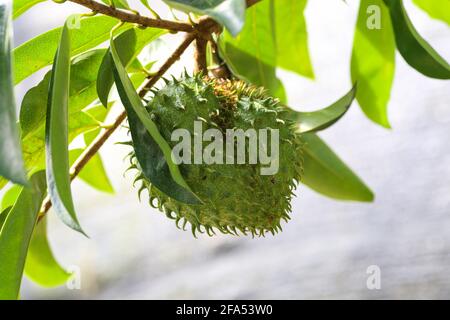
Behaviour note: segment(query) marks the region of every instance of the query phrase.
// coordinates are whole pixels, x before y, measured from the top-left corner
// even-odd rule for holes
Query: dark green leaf
[[[430,17],[440,20],[450,25],[450,1],[446,0],[413,0],[414,3],[423,10],[428,13]]]
[[[162,0],[170,6],[181,11],[207,15],[211,17],[221,24],[225,26],[233,36],[236,36],[244,26],[246,2],[245,0]]]
[[[357,91],[355,85],[347,94],[337,101],[328,107],[317,111],[309,112],[295,112],[291,109],[293,120],[298,123],[298,132],[301,133],[313,132],[325,129],[335,123],[347,112],[351,105],[355,97]]]
[[[40,206],[45,194],[46,189],[44,172],[39,172],[31,177],[30,181],[32,186],[31,188],[23,188],[16,203],[9,211],[0,233],[0,265],[1,270],[0,275],[0,300],[7,299],[18,299],[21,281],[29,244],[36,221]]]
[[[277,65],[282,68],[292,71],[309,78],[314,78],[314,74],[308,48],[308,36],[304,12],[307,4],[307,0],[276,0],[274,3],[274,21],[276,33],[276,41]]]
[[[71,275],[59,265],[54,257],[47,238],[47,225],[46,218],[43,218],[36,226],[34,230],[28,251],[24,271],[27,277],[39,285],[46,287],[55,287],[64,284],[69,279]]]
[[[171,148],[161,135],[156,125],[149,116],[140,98],[137,94],[117,53],[114,43],[111,38],[110,47],[111,55],[113,62],[115,82],[122,102],[127,112],[133,143],[138,161],[144,173],[151,182],[160,190],[176,200],[187,203],[196,204],[201,203],[195,194],[194,195],[184,180],[177,165],[173,161],[171,155]]]
[[[114,39],[118,54],[123,65],[127,67],[131,64],[140,52],[147,44],[156,39],[167,31],[160,29],[147,29],[143,30],[138,28],[134,28],[126,31],[121,34]],[[111,57],[108,50],[104,57],[98,73],[97,82],[97,91],[99,99],[105,107],[107,106],[108,96],[114,83],[111,61]]]
[[[37,4],[46,1],[44,0],[13,0],[13,18],[15,19],[32,7]]]
[[[21,45],[14,50],[15,85],[20,82],[35,72],[52,63],[54,54],[58,47],[58,42],[61,36],[62,28],[57,28],[38,36]],[[95,16],[81,19],[79,29],[72,29],[72,43],[70,55],[73,56],[79,54],[97,46],[108,39],[110,31],[117,23],[116,19],[105,16]],[[77,18],[71,18],[74,24],[77,22]]]
[[[395,40],[388,9],[382,0],[361,0],[357,24],[355,32],[351,65],[351,74],[353,82],[358,82],[358,91],[356,95],[357,101],[368,118],[381,125],[390,128],[387,112],[395,70]],[[377,21],[381,21],[378,26]]]
[[[70,75],[70,32],[67,23],[64,26],[59,46],[54,60],[52,76],[50,81],[46,125],[46,166],[47,180],[50,198],[57,214],[62,221],[71,228],[84,234],[78,222],[73,203],[70,184],[69,167],[68,142],[68,104]]]
[[[24,165],[18,127],[17,123],[13,80],[12,79],[12,66],[11,59],[12,39],[11,8],[5,3],[0,3],[0,138],[0,175],[16,184],[27,185],[27,177]]]
[[[374,196],[371,191],[342,161],[318,136],[313,133],[301,135],[305,143],[303,154],[302,154],[304,162],[303,164],[304,174],[301,180],[305,185],[318,192],[329,197],[342,200],[349,200],[367,202],[373,201]]]
[[[434,50],[426,40],[422,38],[413,25],[404,7],[402,0],[384,0],[386,4],[388,4],[398,50],[409,65],[428,77],[440,79],[450,79],[450,64]]]

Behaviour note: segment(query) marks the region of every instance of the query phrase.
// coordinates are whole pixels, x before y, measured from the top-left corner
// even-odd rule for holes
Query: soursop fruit
[[[227,164],[225,158],[223,164],[217,163],[208,164],[203,163],[180,164],[180,171],[193,192],[202,200],[203,204],[193,205],[182,203],[168,196],[152,185],[142,172],[138,172],[136,181],[142,181],[141,191],[146,189],[149,194],[149,203],[176,221],[176,225],[185,229],[189,223],[194,236],[196,232],[205,232],[211,236],[217,230],[223,233],[264,236],[267,231],[274,234],[281,230],[281,220],[289,221],[291,209],[291,200],[302,171],[302,162],[301,155],[302,145],[300,135],[296,133],[295,124],[288,117],[288,110],[280,104],[278,100],[268,96],[264,90],[239,80],[212,79],[201,75],[190,76],[186,74],[180,79],[166,80],[166,84],[161,89],[153,91],[154,96],[150,99],[146,108],[150,116],[157,125],[160,132],[173,149],[179,142],[170,140],[175,129],[187,129],[194,140],[195,124],[201,122],[203,134],[208,129],[218,129],[225,143],[228,129],[248,131],[253,128],[257,133],[261,129],[277,129],[279,141],[278,162],[278,170],[275,174],[263,175],[261,170],[268,165],[249,163],[249,143],[245,143],[245,154],[247,161],[243,164],[237,164],[238,151],[234,153],[234,164]],[[139,169],[139,164],[133,151],[131,157],[132,167]],[[203,149],[212,142],[203,141]],[[271,151],[271,142],[264,147]]]

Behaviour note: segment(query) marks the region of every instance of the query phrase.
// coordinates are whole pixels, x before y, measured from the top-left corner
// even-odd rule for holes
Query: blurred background
[[[369,121],[355,103],[345,117],[332,127],[320,134],[341,157],[376,193],[376,202],[368,204],[335,201],[321,196],[301,185],[293,202],[292,220],[283,226],[284,231],[275,237],[251,238],[220,235],[212,238],[201,234],[196,240],[190,232],[181,231],[163,214],[151,208],[145,201],[139,202],[136,191],[132,186],[133,175],[123,175],[127,165],[123,159],[128,151],[127,147],[113,144],[124,139],[127,131],[123,129],[100,151],[115,190],[115,195],[103,194],[76,180],[73,186],[74,199],[79,218],[90,239],[70,230],[57,219],[53,211],[49,212],[49,236],[55,255],[63,266],[80,271],[81,289],[72,291],[64,286],[46,290],[24,279],[21,298],[92,299],[331,299],[367,298],[371,299],[394,298],[450,298],[450,115],[450,82],[426,78],[408,66],[398,54],[395,80],[389,111],[392,130],[387,130]],[[327,106],[350,89],[350,57],[359,1],[310,0],[306,12],[310,49],[317,80],[312,81],[287,72],[278,72],[287,89],[289,105],[302,110],[312,110]],[[47,30],[61,25],[70,12],[85,12],[80,6],[68,2],[63,5],[47,2],[38,5],[15,21],[15,40],[17,45]],[[444,23],[431,19],[409,1],[404,2],[417,29],[446,60],[450,61],[450,29]],[[381,272],[381,289],[369,290],[366,284],[368,266],[377,265]],[[165,37],[158,56],[162,58],[168,55],[180,40],[178,35]],[[44,69],[18,86],[18,99],[44,75]],[[192,51],[188,51],[183,58],[171,71],[177,76],[184,66],[192,67]],[[170,18],[165,6],[160,1],[152,1],[158,12]]]

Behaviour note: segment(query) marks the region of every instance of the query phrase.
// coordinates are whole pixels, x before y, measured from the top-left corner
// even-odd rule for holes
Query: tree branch
[[[167,20],[151,18],[127,12],[102,4],[92,0],[68,0],[88,8],[95,12],[114,17],[122,21],[126,22],[135,23],[147,27],[160,28],[165,29],[176,32],[178,31],[187,32],[193,32],[194,28],[191,24],[184,22],[179,22]]]

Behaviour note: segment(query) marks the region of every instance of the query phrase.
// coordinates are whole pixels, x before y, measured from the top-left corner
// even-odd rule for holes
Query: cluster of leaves
[[[44,33],[12,50],[11,43],[11,17],[15,18],[42,1],[14,0],[12,10],[8,3],[0,2],[0,182],[0,189],[9,181],[14,184],[3,197],[0,214],[0,298],[14,299],[18,297],[23,272],[39,284],[49,286],[62,284],[69,276],[54,258],[47,240],[45,218],[38,218],[43,200],[48,195],[57,214],[63,222],[73,229],[83,233],[75,212],[70,183],[74,177],[69,167],[84,157],[87,148],[98,138],[111,105],[110,93],[114,83],[127,114],[139,162],[151,181],[162,181],[169,196],[188,203],[199,202],[184,180],[177,166],[171,161],[169,146],[159,133],[156,125],[149,117],[135,88],[144,83],[149,73],[138,57],[145,47],[166,33],[165,29],[145,28],[128,23],[117,25],[120,21],[114,16],[70,16],[64,26]],[[362,0],[355,36],[351,67],[352,80],[359,85],[329,107],[316,112],[291,112],[305,141],[303,183],[321,194],[341,200],[373,201],[373,193],[314,132],[327,128],[344,115],[355,97],[368,117],[385,127],[389,125],[386,112],[394,71],[394,60],[396,48],[413,68],[427,76],[440,79],[450,79],[450,66],[415,30],[400,0]],[[259,1],[231,0],[164,0],[173,8],[190,13],[210,16],[225,27],[226,31],[214,38],[214,47],[218,47],[217,59],[225,61],[235,76],[267,89],[270,94],[287,103],[283,84],[275,75],[279,67],[309,78],[315,78],[308,49],[307,29],[304,14],[307,0],[264,0],[246,9],[247,3]],[[97,153],[82,169],[78,176],[94,188],[106,192],[113,192],[100,157]],[[51,69],[37,85],[28,91],[22,100],[17,125],[14,86],[41,69],[51,65]],[[449,22],[444,2],[441,6],[429,4],[440,1],[414,1],[434,18]],[[367,29],[367,8],[376,4],[389,19],[382,19],[382,28]],[[134,12],[126,0],[101,0],[108,6]],[[80,136],[85,140],[86,149],[70,149],[71,141]],[[155,18],[159,17],[146,0],[140,0]],[[98,47],[109,39],[108,49]],[[75,29],[71,24],[75,21],[80,22]]]

